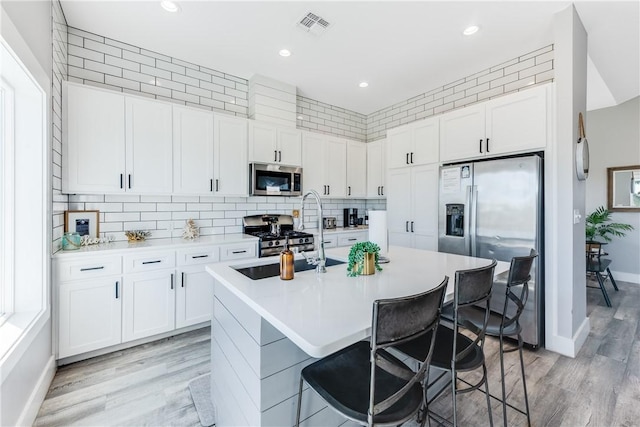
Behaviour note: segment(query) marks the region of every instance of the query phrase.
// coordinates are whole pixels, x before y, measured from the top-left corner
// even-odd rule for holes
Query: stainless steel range
[[[289,215],[264,214],[260,215],[245,216],[243,219],[243,232],[260,238],[259,251],[259,256],[263,257],[279,255],[284,248],[287,237],[289,240],[289,246],[292,251],[314,251],[314,237],[312,234],[293,230],[293,217]]]

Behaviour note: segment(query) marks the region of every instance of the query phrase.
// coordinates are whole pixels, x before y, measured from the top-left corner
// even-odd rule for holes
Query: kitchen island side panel
[[[232,425],[278,426],[295,424],[300,371],[314,360],[223,286],[216,282],[214,302],[214,316],[212,324],[211,357],[212,361],[211,372],[211,397],[216,408],[217,426]],[[304,384],[301,425],[342,425],[347,420],[328,407],[325,402]]]

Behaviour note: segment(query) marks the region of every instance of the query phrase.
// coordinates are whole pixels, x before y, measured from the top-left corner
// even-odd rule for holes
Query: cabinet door
[[[324,156],[325,158],[325,145],[328,138],[323,135],[306,132],[303,135],[303,160],[302,164],[303,170],[303,186],[304,192],[311,190],[316,190],[321,196],[326,194],[325,169]]]
[[[438,216],[438,164],[429,164],[431,165],[416,166],[411,168],[411,197],[412,201],[410,230],[413,242],[411,246],[418,249],[437,250]]]
[[[401,127],[395,128],[390,130],[387,135],[387,151],[388,167],[391,168],[401,167],[409,165],[409,155],[412,150],[412,130],[409,124]]]
[[[367,148],[365,143],[354,141],[347,141],[347,196],[354,198],[362,198],[366,197],[367,183]]]
[[[173,182],[173,193],[178,194],[210,194],[213,190],[213,183],[214,169],[213,165],[214,157],[213,149],[214,131],[213,113],[173,105],[173,161],[174,165]]]
[[[411,247],[411,236],[409,231],[411,203],[411,167],[389,169],[387,177],[387,214],[389,238],[389,244],[406,247]]]
[[[325,167],[325,180],[328,186],[328,197],[335,198],[342,198],[346,197],[347,165],[347,147],[346,140],[338,138],[329,137],[326,142],[324,159]]]
[[[512,95],[504,96],[486,103],[486,135],[488,139],[486,150],[491,155],[495,155],[535,149],[543,149],[546,145],[548,134],[549,121],[547,111],[549,85],[525,90]]]
[[[381,197],[384,184],[383,178],[384,174],[384,169],[382,165],[383,160],[386,153],[384,150],[384,140],[378,140],[366,144],[367,150],[367,197]]]
[[[92,88],[70,84],[64,84],[65,94],[63,98],[65,124],[63,131],[65,135],[63,147],[62,187],[64,193],[111,193],[124,191],[125,157],[125,100],[124,95]]]
[[[176,297],[176,328],[180,328],[204,322],[210,321],[212,316],[213,308],[213,296],[214,281],[212,276],[204,270],[204,266],[199,266],[187,267],[178,272],[178,279]]]
[[[412,149],[409,156],[409,160],[412,165],[428,164],[439,162],[439,143],[440,139],[439,130],[439,118],[431,118],[415,123],[411,125],[413,132],[413,140]]]
[[[299,166],[302,164],[302,132],[294,128],[289,129],[287,128],[278,128],[277,132],[278,152],[278,162],[286,165]]]
[[[277,126],[267,123],[263,123],[254,121],[250,121],[249,140],[249,158],[251,162],[266,163],[276,163],[278,160],[277,135]]]
[[[121,279],[118,277],[105,279],[101,278],[88,281],[62,283],[59,287],[59,358],[62,358],[114,345],[121,343],[121,326],[122,294]]]
[[[160,270],[131,275],[125,277],[123,289],[123,342],[129,341],[173,330],[175,326],[175,283],[174,270]]]
[[[445,114],[440,119],[440,130],[441,134],[440,143],[440,160],[443,162],[485,156],[485,105],[481,104],[465,108]]]
[[[214,119],[214,161],[215,169],[214,194],[223,195],[248,196],[248,173],[249,175],[247,156],[247,119],[215,114]]]
[[[172,192],[172,109],[171,105],[155,101],[129,97],[125,97],[126,113],[126,154],[127,170],[126,185],[127,191],[148,194],[168,194]]]

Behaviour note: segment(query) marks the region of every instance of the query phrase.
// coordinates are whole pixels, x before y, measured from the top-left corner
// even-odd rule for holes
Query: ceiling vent
[[[327,21],[321,17],[311,12],[309,12],[301,18],[297,24],[299,28],[303,29],[306,32],[319,36],[323,34],[328,28],[331,24]]]

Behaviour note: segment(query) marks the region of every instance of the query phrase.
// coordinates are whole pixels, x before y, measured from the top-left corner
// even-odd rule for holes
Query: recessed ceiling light
[[[167,11],[170,12],[174,13],[179,11],[180,7],[175,2],[168,0],[165,0],[161,1],[161,7]]]
[[[364,81],[359,83],[359,87],[364,88],[368,87],[369,84],[366,82]]]
[[[279,51],[279,55],[283,57],[288,57],[292,54],[291,53],[290,51],[286,49],[283,49]]]
[[[479,29],[479,27],[475,25],[474,25],[466,28],[463,32],[464,35],[472,35],[476,33]]]

